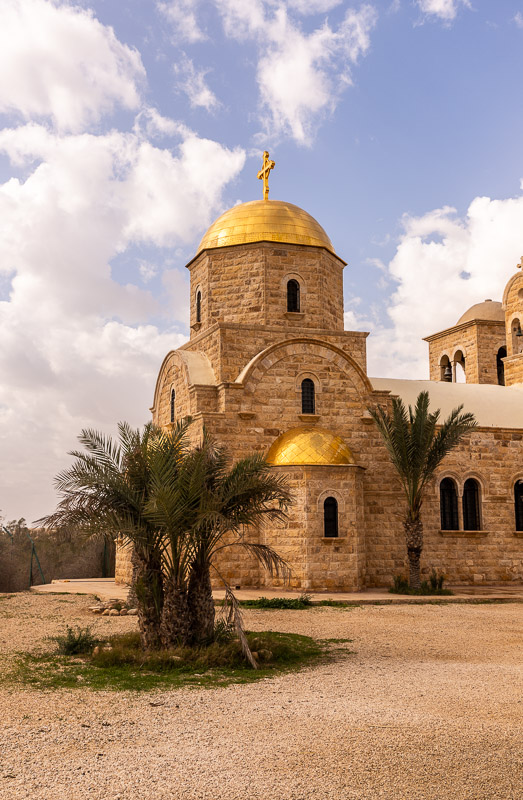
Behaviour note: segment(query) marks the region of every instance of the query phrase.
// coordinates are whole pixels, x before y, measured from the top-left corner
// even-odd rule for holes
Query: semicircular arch
[[[257,385],[268,370],[275,364],[285,358],[297,355],[310,354],[325,358],[345,372],[349,370],[354,374],[356,387],[360,393],[371,393],[373,388],[366,374],[359,364],[349,355],[339,348],[332,344],[321,340],[300,337],[276,343],[266,348],[251,359],[236,379],[236,383],[242,383],[247,391],[252,391],[253,386]]]

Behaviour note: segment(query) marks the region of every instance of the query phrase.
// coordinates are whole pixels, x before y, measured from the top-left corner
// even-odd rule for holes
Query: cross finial
[[[263,166],[261,170],[257,173],[257,178],[263,181],[263,199],[268,201],[269,191],[269,187],[268,182],[270,170],[272,170],[275,166],[275,161],[269,159],[269,152],[264,150],[263,157]]]
[[[519,263],[516,265],[518,269],[523,269],[523,256],[522,256]]]

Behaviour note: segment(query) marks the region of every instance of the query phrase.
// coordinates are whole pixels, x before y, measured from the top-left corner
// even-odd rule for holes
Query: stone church
[[[292,566],[291,586],[299,589],[348,591],[390,585],[393,576],[406,571],[406,552],[402,522],[404,503],[398,481],[367,407],[379,404],[388,408],[394,395],[413,405],[420,391],[429,391],[431,410],[439,408],[443,419],[459,403],[475,414],[479,426],[445,459],[423,505],[425,538],[421,569],[426,574],[434,567],[455,584],[503,583],[523,580],[523,332],[523,276],[521,268],[509,281],[501,303],[489,299],[468,309],[453,327],[429,336],[430,381],[370,378],[367,373],[365,332],[344,330],[343,273],[346,263],[335,251],[326,231],[306,211],[289,203],[268,199],[268,174],[273,165],[266,152],[259,176],[264,182],[264,199],[234,206],[217,219],[205,233],[193,259],[186,265],[190,272],[190,342],[167,354],[159,372],[152,409],[153,422],[166,427],[190,415],[195,439],[204,427],[238,459],[254,452],[263,452],[274,469],[286,475],[295,500],[285,524],[245,533],[275,548]],[[219,568],[235,587],[267,587],[277,584],[240,548],[227,549]],[[129,579],[128,552],[119,550],[116,580]]]

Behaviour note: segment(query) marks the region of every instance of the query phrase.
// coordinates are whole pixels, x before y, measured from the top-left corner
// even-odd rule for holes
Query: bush
[[[302,594],[297,598],[284,598],[280,597],[272,598],[261,597],[256,599],[240,601],[240,606],[248,608],[273,609],[291,609],[298,610],[308,608],[312,606],[312,601],[310,595],[306,594]]]
[[[422,595],[426,596],[435,595],[444,595],[448,596],[454,594],[451,590],[443,588],[445,577],[442,573],[438,574],[433,568],[428,580],[421,581],[421,589],[410,589],[408,580],[404,575],[394,576],[393,581],[393,586],[389,588],[389,593],[412,595]]]
[[[67,655],[90,654],[97,643],[97,639],[93,635],[89,627],[84,628],[78,627],[74,629],[69,626],[67,626],[65,635],[50,637],[52,641],[56,642],[58,646],[58,653],[62,655]]]

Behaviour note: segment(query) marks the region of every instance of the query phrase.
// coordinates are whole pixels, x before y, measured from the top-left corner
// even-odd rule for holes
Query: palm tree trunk
[[[132,557],[134,584],[134,589],[138,602],[138,619],[142,648],[148,651],[161,648],[160,628],[161,624],[163,603],[163,590],[161,568],[161,554],[153,553],[154,554],[139,552],[135,546]]]
[[[184,586],[180,586],[173,578],[166,580],[164,586],[165,594],[161,630],[162,644],[166,648],[189,644],[191,639],[191,621],[188,604],[187,590]]]
[[[210,575],[209,565],[206,563],[202,565],[193,565],[189,581],[188,598],[189,609],[191,620],[191,630],[192,640],[196,643],[208,642],[212,641],[214,635],[215,615],[215,610]]]
[[[419,517],[412,520],[408,519],[404,522],[404,526],[409,564],[409,586],[412,590],[421,588],[420,565],[420,559],[423,546],[423,525]]]

